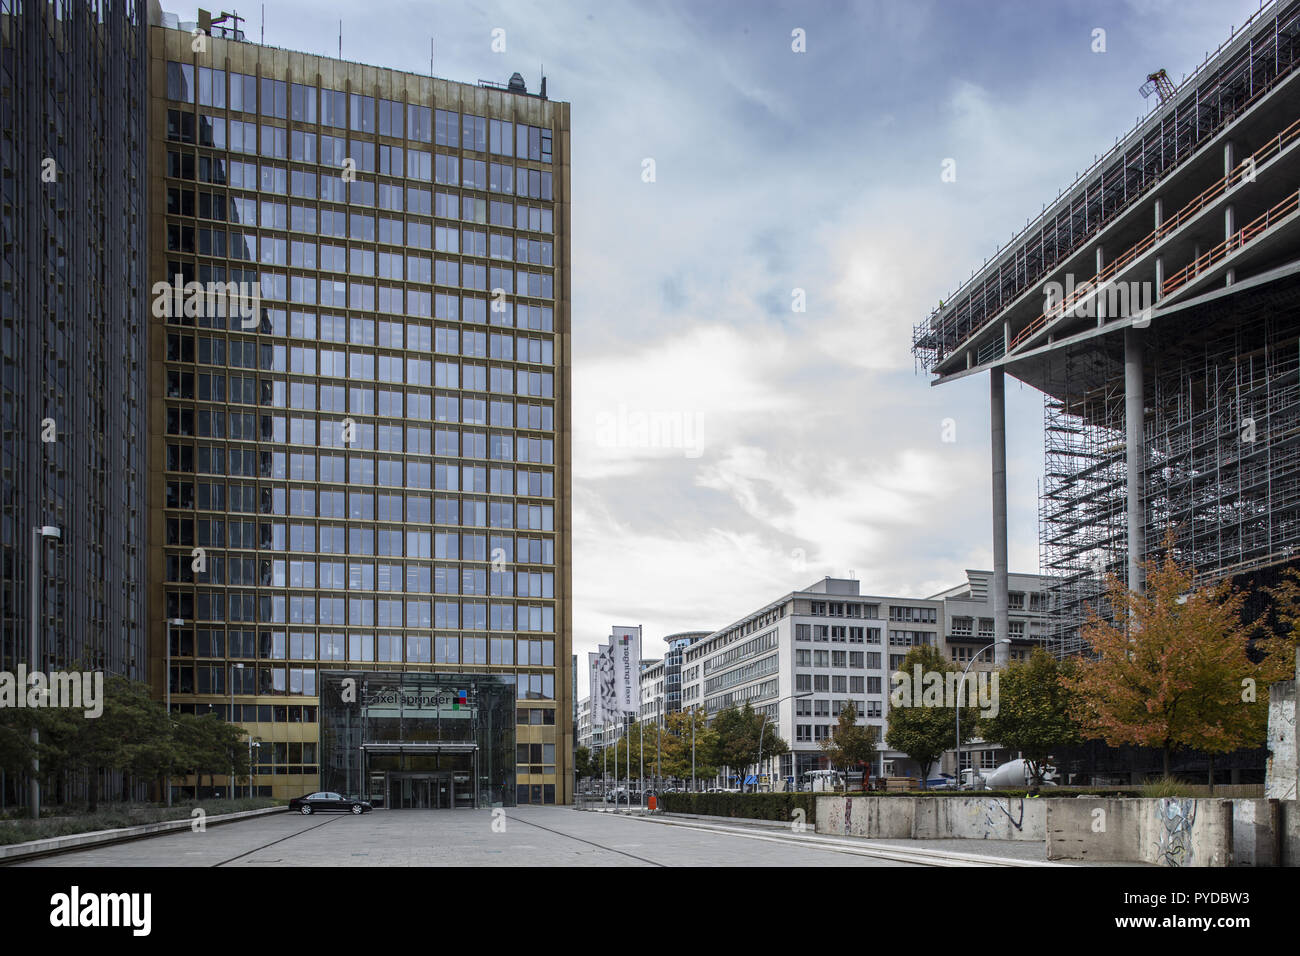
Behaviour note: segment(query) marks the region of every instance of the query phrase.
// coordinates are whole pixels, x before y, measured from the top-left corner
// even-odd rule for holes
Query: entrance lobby
[[[387,788],[388,796],[387,805],[394,809],[450,809],[455,807],[455,781],[451,773],[429,774],[392,773],[388,775]],[[468,779],[464,778],[462,785],[462,795],[472,798],[472,794],[466,794]]]
[[[515,680],[512,676],[398,672],[329,671],[321,673],[321,787],[371,802],[376,809],[457,809],[515,805]]]

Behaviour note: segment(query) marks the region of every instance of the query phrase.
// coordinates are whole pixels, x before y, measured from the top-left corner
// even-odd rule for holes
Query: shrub
[[[816,794],[804,792],[779,792],[775,793],[695,793],[665,794],[659,797],[660,806],[667,812],[736,818],[771,820],[790,822],[794,809],[802,809],[805,814],[805,823],[815,824]]]
[[[1149,798],[1180,797],[1189,797],[1193,795],[1192,787],[1172,776],[1164,776],[1147,781],[1141,786],[1140,795]]]

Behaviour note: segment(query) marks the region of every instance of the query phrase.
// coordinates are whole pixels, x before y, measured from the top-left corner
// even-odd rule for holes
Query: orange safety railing
[[[1166,279],[1161,288],[1162,295],[1166,295],[1184,286],[1203,270],[1210,267],[1264,232],[1300,207],[1300,192],[1293,193],[1247,225],[1207,252],[1193,260],[1188,266]]]
[[[1297,119],[1239,164],[1227,174],[1190,201],[1175,214],[1091,278],[1080,284],[1074,293],[1030,322],[1012,339],[1008,351],[1012,351],[1051,322],[1073,308],[1078,302],[1099,291],[1106,282],[1123,269],[1229,189],[1254,173],[1262,163],[1273,157],[1300,135],[1300,119]],[[1201,269],[1194,263],[1178,274]],[[1162,287],[1162,296],[1169,290],[1171,281],[1167,280]],[[1288,201],[1284,200],[1279,206],[1259,218],[1264,219]],[[1219,251],[1219,258],[1227,254],[1228,248]],[[1226,246],[1232,240],[1226,240],[1221,246]],[[1289,199],[1294,208],[1295,197]],[[1246,232],[1244,228],[1236,237]]]

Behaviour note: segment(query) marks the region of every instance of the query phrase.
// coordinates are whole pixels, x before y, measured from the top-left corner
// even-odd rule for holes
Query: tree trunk
[[[1171,773],[1171,752],[1170,748],[1167,744],[1163,749],[1163,774],[1167,779]]]
[[[1215,762],[1213,754],[1209,754],[1209,759],[1208,776],[1209,794],[1213,797],[1215,784],[1214,773],[1214,766]]]

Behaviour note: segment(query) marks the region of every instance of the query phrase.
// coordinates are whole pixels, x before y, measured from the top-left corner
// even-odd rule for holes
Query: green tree
[[[712,758],[716,744],[716,733],[708,726],[705,712],[699,707],[668,714],[665,719],[661,772],[666,777],[689,781],[692,776],[692,723],[694,735],[695,778],[706,778],[714,776],[719,771]]]
[[[1021,753],[1033,777],[1035,786],[1041,786],[1044,767],[1051,754],[1059,748],[1081,742],[1078,724],[1070,714],[1071,694],[1065,682],[1066,677],[1074,675],[1075,659],[1059,662],[1041,648],[1036,648],[1026,661],[1012,662],[999,676],[996,716],[977,716],[977,732],[987,741],[996,742]]]
[[[591,761],[591,753],[590,749],[584,746],[578,746],[574,752],[573,763],[575,774],[579,779],[594,776]]]
[[[764,715],[756,714],[748,701],[742,708],[730,707],[719,712],[714,718],[711,726],[715,736],[710,757],[712,762],[719,767],[725,768],[741,776],[742,786],[745,771],[758,760],[759,739],[762,733],[763,755],[778,755],[789,752],[789,745],[777,734],[774,722],[768,721],[764,730]]]
[[[202,775],[208,774],[209,786],[213,786],[215,774],[234,774],[234,778],[246,777],[250,771],[246,742],[242,728],[220,719],[214,714],[197,715],[181,714],[175,717],[175,731],[178,743],[178,763],[195,776],[196,785],[200,783]]]
[[[840,768],[845,776],[845,792],[847,792],[849,770],[860,763],[869,766],[876,751],[876,743],[879,732],[875,725],[857,725],[857,714],[853,703],[848,703],[841,711],[832,736],[822,740],[821,745],[833,767]]]
[[[35,712],[26,708],[6,708],[0,708],[0,767],[9,775],[18,776],[27,772],[30,767],[33,751],[30,739],[30,731],[35,718]]]
[[[921,767],[922,787],[927,787],[930,769],[942,756],[946,750],[956,748],[956,707],[948,705],[947,688],[956,682],[947,675],[960,672],[933,647],[922,645],[912,648],[905,657],[902,668],[891,677],[892,688],[886,737],[888,747],[906,754]],[[973,720],[974,710],[966,706],[962,711],[962,721]],[[914,677],[918,667],[922,676],[922,686],[915,689]]]

